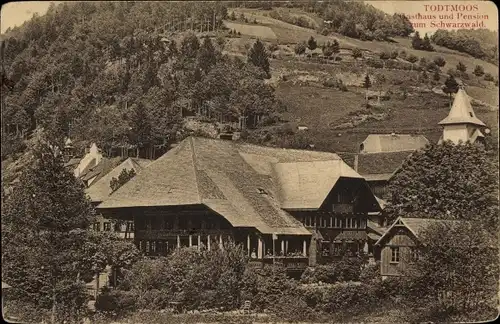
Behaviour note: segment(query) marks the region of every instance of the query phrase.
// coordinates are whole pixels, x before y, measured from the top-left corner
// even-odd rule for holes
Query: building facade
[[[366,241],[366,213],[381,209],[364,179],[333,153],[269,148],[229,141],[189,137],[150,165],[98,205],[98,210],[107,218],[134,222],[134,242],[141,251],[150,256],[166,255],[177,247],[208,248],[223,248],[225,242],[230,240],[243,246],[250,259],[262,262],[281,262],[294,271],[340,255],[337,251],[351,251],[353,255],[362,250]]]
[[[380,254],[380,272],[383,279],[393,276],[400,276],[405,275],[405,272],[413,262],[418,262],[419,255],[419,251],[423,246],[424,243],[419,236],[424,230],[435,224],[443,224],[449,226],[453,225],[461,221],[446,220],[423,218],[407,218],[399,217],[378,240],[375,245]]]

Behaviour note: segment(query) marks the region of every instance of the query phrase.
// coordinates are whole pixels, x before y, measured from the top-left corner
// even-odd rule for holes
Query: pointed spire
[[[449,113],[446,118],[439,122],[439,125],[462,124],[472,124],[480,126],[486,126],[483,122],[477,118],[470,103],[470,100],[464,89],[463,85],[461,85],[455,97],[453,104]]]

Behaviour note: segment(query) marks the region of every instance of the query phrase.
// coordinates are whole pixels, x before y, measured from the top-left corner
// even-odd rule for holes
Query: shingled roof
[[[430,143],[424,135],[398,134],[369,134],[360,146],[360,153],[373,153],[394,152],[409,151],[421,149]]]
[[[122,158],[120,157],[107,158],[103,157],[96,166],[95,164],[95,160],[81,173],[80,178],[84,181],[88,181],[94,178],[93,182],[97,181],[112,170],[121,163]]]
[[[480,126],[486,126],[483,122],[477,118],[470,103],[470,99],[466,93],[463,89],[459,89],[455,96],[453,104],[449,113],[447,117],[438,123],[440,125],[461,124],[465,123],[468,124],[472,124]]]
[[[290,178],[284,178],[283,169],[296,169],[295,179],[305,180],[295,184],[311,197],[300,202],[306,207],[317,206],[317,202],[326,198],[327,190],[314,190],[320,182],[323,187],[327,187],[323,179],[328,172],[334,172],[334,176],[328,176],[332,181],[329,185],[331,190],[335,184],[336,178],[341,176],[362,178],[342,162],[338,155],[332,153],[298,150],[271,148],[229,141],[189,137],[174,148],[155,161],[101,203],[97,208],[102,209],[134,207],[188,205],[204,205],[223,216],[235,227],[256,227],[260,232],[268,234],[272,233],[302,235],[311,235],[303,225],[282,209],[288,196],[280,191],[280,183],[286,187],[286,194],[294,191]],[[318,166],[326,166],[329,171],[324,173],[316,171]]]
[[[413,218],[399,217],[394,222],[380,238],[376,243],[376,245],[380,245],[383,241],[391,232],[393,228],[397,225],[402,225],[406,227],[416,238],[426,229],[435,224],[441,224],[449,226],[453,226],[454,224],[458,224],[463,221],[457,220],[445,220],[441,219],[419,218]]]
[[[109,196],[112,192],[110,185],[112,178],[118,178],[123,169],[130,170],[134,170],[138,174],[141,170],[149,165],[153,161],[151,160],[136,158],[128,158],[116,167],[102,176],[99,180],[95,181],[90,187],[86,189],[86,194],[90,197],[92,202],[101,202]]]
[[[357,172],[363,176],[367,181],[388,180],[392,175],[414,151],[402,151],[400,152],[374,153],[372,154],[358,154],[358,168]],[[356,153],[340,153],[342,158],[350,167],[354,168],[354,160]]]

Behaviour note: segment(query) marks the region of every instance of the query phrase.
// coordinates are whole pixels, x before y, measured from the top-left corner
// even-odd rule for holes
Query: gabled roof
[[[103,157],[96,166],[94,159],[94,163],[92,163],[81,173],[80,178],[85,181],[92,180],[90,179],[96,178],[94,182],[98,180],[108,173],[114,168],[121,163],[121,157],[105,158]]]
[[[81,159],[82,158],[71,158],[69,161],[64,164],[65,167],[69,167],[76,166],[80,163]]]
[[[86,193],[90,198],[92,202],[100,202],[106,199],[112,192],[110,185],[112,178],[118,178],[123,169],[130,170],[134,170],[138,174],[141,170],[149,165],[153,161],[151,160],[135,158],[128,158],[116,167],[96,181],[88,188],[86,189]]]
[[[330,189],[334,187],[333,179],[347,171],[347,175],[362,179],[350,167],[344,166],[337,154],[313,151],[272,148],[221,140],[189,137],[158,159],[116,191],[99,205],[99,209],[158,206],[191,205],[204,205],[223,216],[235,227],[254,227],[263,233],[311,235],[303,225],[282,209],[281,193],[279,188],[281,184],[293,191],[294,186],[284,170],[292,168],[296,171],[296,179],[308,179],[296,186],[305,190],[311,197],[303,201],[304,205],[297,206],[316,206],[318,201],[326,199],[327,190],[313,190],[317,183],[322,183],[324,177],[332,178]],[[326,167],[328,171],[318,172],[317,166]],[[332,171],[334,176],[328,175]],[[326,188],[328,184],[321,184]]]
[[[419,218],[408,218],[398,217],[394,222],[380,238],[375,244],[380,245],[387,236],[391,233],[392,229],[396,227],[396,226],[402,226],[406,227],[417,239],[422,232],[422,231],[435,224],[444,224],[450,226],[454,224],[457,224],[461,222],[460,220],[445,220],[441,219]]]
[[[362,149],[359,151],[362,153],[380,153],[408,151],[416,150],[424,148],[429,142],[426,137],[422,135],[400,134],[371,134],[361,143]]]
[[[279,184],[279,196],[282,203],[281,207],[285,209],[318,209],[322,204],[328,194],[341,177],[362,179],[363,178],[339,158],[335,160],[321,161],[295,162],[277,163],[274,166],[275,176]]]
[[[402,151],[400,152],[372,153],[373,154],[358,154],[358,173],[362,175],[368,181],[372,181],[389,180],[396,171],[400,168],[403,163],[414,151]],[[356,153],[342,153],[341,155],[343,159],[350,167],[354,167],[354,160]]]
[[[455,96],[454,102],[448,115],[446,118],[439,122],[439,125],[462,124],[472,124],[480,126],[486,126],[482,121],[477,118],[470,103],[470,99],[466,93],[463,89],[459,89]]]

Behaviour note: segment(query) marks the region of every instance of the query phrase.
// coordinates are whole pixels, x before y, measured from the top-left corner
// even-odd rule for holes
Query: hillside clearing
[[[224,21],[225,26],[231,30],[235,30],[241,34],[256,37],[265,40],[270,40],[274,41],[278,38],[272,29],[266,26],[254,25]]]
[[[358,48],[375,52],[392,51],[396,50],[400,51],[403,50],[420,58],[424,56],[427,60],[431,60],[438,56],[442,56],[446,61],[445,70],[449,68],[455,68],[459,61],[466,65],[469,72],[472,72],[476,65],[481,65],[486,72],[498,77],[498,67],[490,63],[456,51],[433,44],[436,51],[432,52],[417,50],[411,48],[411,39],[398,37],[394,38],[395,42],[363,41],[338,34],[334,34],[326,36],[317,33],[317,31],[312,29],[301,27],[268,17],[269,12],[255,9],[244,9],[238,8],[233,10],[238,14],[243,13],[251,20],[255,19],[260,23],[272,29],[276,35],[279,44],[294,44],[306,41],[312,35],[320,44],[332,41],[335,37],[339,42],[341,48],[350,49],[357,47]],[[295,15],[299,15],[301,11],[298,8],[292,11]],[[308,15],[304,11],[302,15]]]

